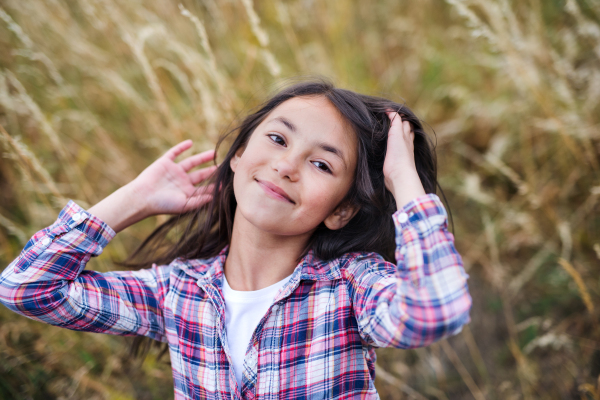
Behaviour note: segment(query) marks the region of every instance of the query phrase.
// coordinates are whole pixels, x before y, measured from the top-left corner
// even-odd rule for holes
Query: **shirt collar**
[[[214,283],[221,278],[223,272],[223,268],[228,252],[228,246],[225,246],[216,257],[205,259],[186,259],[179,257],[174,260],[171,265],[179,268],[188,275],[197,279],[200,286],[209,283]],[[327,281],[341,278],[341,272],[340,267],[343,260],[339,258],[328,261],[321,260],[315,256],[312,250],[310,250],[300,261],[294,271],[291,280],[295,280],[296,275],[300,274],[300,280],[306,280]]]

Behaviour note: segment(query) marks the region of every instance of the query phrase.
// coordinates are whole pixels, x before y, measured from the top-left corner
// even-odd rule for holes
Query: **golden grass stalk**
[[[512,279],[508,285],[508,293],[511,298],[516,296],[524,285],[531,280],[537,271],[544,263],[544,262],[550,255],[555,253],[557,246],[555,243],[550,241],[545,243],[524,266],[519,274]]]
[[[594,315],[594,306],[591,297],[582,277],[578,271],[573,267],[573,265],[563,258],[559,258],[558,262],[565,271],[572,277],[576,284],[578,288],[583,301],[587,309],[591,315]]]
[[[178,5],[182,15],[186,17],[193,23],[200,38],[202,47],[206,54],[209,61],[209,64],[215,78],[219,76],[216,65],[216,60],[209,41],[207,32],[203,23],[193,14],[181,4]]]
[[[209,62],[200,63],[203,69],[209,72],[216,84],[220,93],[224,94],[227,89],[226,79],[217,67],[216,58],[213,51],[204,25],[200,19],[193,14],[181,4],[179,4],[179,8],[182,15],[188,18],[193,24],[201,40],[201,45]],[[197,68],[191,67],[190,62],[193,58],[198,58],[199,54],[196,53],[178,43],[173,49],[173,50],[177,52],[187,66],[195,77],[195,82],[194,86],[198,92],[202,95],[198,88],[203,85],[202,83],[198,84]],[[198,63],[196,59],[193,63]]]
[[[447,340],[441,341],[441,346],[443,350],[454,366],[457,370],[473,396],[477,400],[484,400],[486,399],[484,394],[478,386],[460,359],[458,355],[454,350]]]
[[[145,111],[150,107],[144,98],[124,79],[115,71],[108,69],[96,69],[91,72],[99,79],[101,84],[109,91],[116,90],[121,96],[121,98],[126,99],[139,109]]]
[[[5,69],[4,74],[9,82],[17,91],[19,95],[19,99],[27,106],[35,120],[39,125],[41,130],[49,139],[54,149],[65,162],[69,158],[64,151],[62,144],[58,136],[44,115],[41,109],[29,95],[23,85],[11,71]]]
[[[561,258],[566,260],[571,257],[573,242],[571,232],[571,228],[568,222],[562,220],[558,225],[558,233],[562,243]]]
[[[394,376],[389,372],[382,368],[380,365],[376,364],[376,376],[382,379],[389,384],[394,386],[398,388],[405,394],[410,398],[420,400],[426,400],[428,399],[399,379]]]
[[[60,74],[58,70],[50,58],[41,52],[35,52],[28,50],[17,50],[12,53],[29,59],[33,61],[40,61],[47,69],[51,77],[58,86],[62,87],[64,84],[64,80]]]
[[[307,70],[307,63],[304,56],[302,51],[300,49],[300,43],[297,36],[294,31],[293,26],[292,20],[290,17],[288,6],[282,2],[276,2],[277,13],[281,28],[290,46],[295,49],[299,49],[298,51],[294,51],[294,55],[297,64],[301,70]]]
[[[14,152],[18,157],[22,165],[29,170],[34,171],[43,181],[49,190],[56,199],[57,202],[62,203],[65,199],[60,192],[49,174],[42,166],[42,165],[34,154],[27,148],[25,144],[14,139],[7,132],[1,124],[0,126],[0,134],[2,135],[2,139],[12,147]]]
[[[483,214],[483,222],[486,236],[490,250],[490,268],[493,274],[492,279],[492,284],[501,297],[502,301],[502,305],[509,334],[509,347],[517,363],[518,368],[517,375],[522,387],[523,395],[526,400],[531,398],[531,384],[535,379],[535,374],[520,349],[516,344],[518,342],[514,319],[509,294],[505,283],[504,276],[506,269],[502,266],[499,256],[499,249],[496,238],[496,227],[487,213]],[[455,357],[455,366],[461,360]]]
[[[580,113],[580,109],[574,99],[576,98],[566,75],[560,73],[561,61],[550,49],[546,35],[534,29],[526,29],[526,25],[532,27],[541,26],[539,13],[529,13],[525,22],[519,22],[514,10],[505,1],[483,0],[447,0],[467,22],[474,36],[484,36],[492,46],[503,54],[503,61],[506,65],[506,73],[513,81],[516,88],[527,96],[532,96],[543,111],[547,119],[553,122],[567,148],[574,157],[585,156],[596,170],[599,166],[593,154],[575,140],[572,119],[583,122],[586,118]],[[545,84],[544,74],[552,83],[551,88]],[[478,14],[472,10],[475,4]],[[557,107],[558,102],[562,107]],[[589,124],[583,123],[582,127]]]
[[[33,41],[29,37],[22,29],[4,10],[5,9],[0,8],[0,17],[7,25],[9,30],[13,32],[26,48],[31,49],[33,48]]]
[[[169,108],[166,98],[160,85],[157,77],[144,51],[145,43],[149,37],[157,33],[162,33],[160,28],[152,26],[148,26],[140,30],[135,36],[126,31],[122,33],[123,40],[127,43],[141,68],[144,76],[149,87],[155,98],[157,106],[164,119],[165,125],[170,128],[175,127],[174,119]],[[165,132],[165,140],[171,133],[175,133],[177,137],[174,139],[178,141],[182,140],[181,135],[177,132]]]
[[[242,1],[250,22],[252,32],[258,41],[261,47],[260,53],[262,57],[263,62],[273,76],[277,77],[281,75],[281,67],[272,52],[268,48],[270,40],[267,33],[260,25],[260,19],[254,9],[252,0],[242,0]]]
[[[462,336],[466,343],[470,354],[480,374],[485,380],[487,383],[489,380],[489,374],[482,356],[478,346],[473,335],[469,325],[464,325],[462,332]]]
[[[431,386],[429,386],[424,389],[424,392],[431,396],[433,396],[439,400],[449,400],[449,399],[443,391],[439,389],[435,388]]]
[[[190,102],[194,102],[196,99],[192,90],[191,89],[191,84],[186,74],[174,63],[162,58],[160,58],[153,61],[152,64],[154,68],[162,68],[170,73],[173,77],[179,84],[181,88],[188,98]]]
[[[524,399],[531,399],[531,387],[530,383],[534,380],[534,373],[529,364],[529,363],[519,347],[516,343],[515,339],[516,335],[512,335],[508,342],[508,346],[512,354],[516,361],[517,365],[517,372],[516,374],[520,382],[523,393]],[[505,313],[508,313],[509,311],[505,305]]]
[[[7,229],[10,234],[16,237],[23,246],[27,243],[28,235],[24,231],[19,228],[10,220],[6,217],[0,214],[0,225]]]
[[[523,181],[516,172],[509,167],[495,155],[490,153],[483,155],[473,148],[464,143],[458,143],[453,146],[455,150],[470,160],[485,168],[493,169],[501,173],[513,182],[518,189],[520,195],[525,196],[533,207],[539,207],[540,201],[539,197],[531,192],[526,182]]]
[[[29,96],[25,88],[12,72],[5,70],[4,75],[18,92],[20,101],[27,106],[33,118],[38,124],[41,130],[49,139],[55,152],[57,153],[64,171],[69,178],[71,184],[78,183],[78,187],[82,190],[88,201],[95,198],[94,192],[90,185],[83,176],[80,169],[74,165],[72,158],[66,151],[57,134],[37,103]],[[0,79],[5,79],[1,72]]]
[[[495,225],[488,214],[486,212],[483,216],[483,223],[485,231],[485,235],[487,240],[490,252],[490,262],[488,265],[488,272],[491,283],[498,291],[504,290],[505,284],[505,271],[502,267],[499,256],[499,249],[496,240]]]
[[[266,31],[263,30],[260,25],[260,19],[254,9],[252,0],[242,0],[242,3],[245,9],[249,19],[252,31],[259,43],[263,47],[267,47],[269,44],[269,37]]]
[[[28,58],[35,61],[36,60],[41,62],[47,68],[50,75],[57,85],[63,86],[64,80],[54,64],[47,55],[39,51],[33,51],[34,45],[33,41],[29,37],[15,21],[0,7],[0,17],[7,25],[8,29],[14,33],[24,45],[26,49],[14,50],[13,54]]]
[[[440,344],[441,343],[437,342],[432,344],[429,348],[430,352],[430,358],[429,362],[431,366],[435,372],[435,376],[439,389],[447,389],[447,377],[446,372],[443,365],[441,361],[441,355]]]

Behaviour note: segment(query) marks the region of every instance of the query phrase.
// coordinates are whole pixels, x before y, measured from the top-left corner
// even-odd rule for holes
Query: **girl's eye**
[[[266,135],[275,143],[283,146],[285,145],[285,141],[284,140],[281,136],[274,134],[268,134],[270,135]]]
[[[327,164],[324,163],[319,161],[314,161],[313,164],[318,168],[326,172],[331,173],[331,171]]]

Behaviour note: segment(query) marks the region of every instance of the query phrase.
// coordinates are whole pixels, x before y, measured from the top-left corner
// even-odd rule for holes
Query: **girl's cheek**
[[[325,189],[316,191],[311,197],[314,201],[312,203],[312,207],[316,214],[322,215],[326,216],[324,218],[331,213],[337,204],[336,200],[338,196],[337,196],[329,190]]]

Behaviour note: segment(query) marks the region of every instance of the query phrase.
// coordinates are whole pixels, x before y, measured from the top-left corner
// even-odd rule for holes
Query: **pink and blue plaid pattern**
[[[301,261],[254,332],[245,357],[242,387],[237,385],[230,363],[227,336],[236,332],[225,332],[225,306],[221,288],[227,248],[218,256],[207,260],[176,259],[168,265],[154,265],[147,270],[100,273],[83,269],[90,257],[98,256],[116,234],[108,225],[70,200],[53,224],[39,231],[30,239],[21,253],[0,276],[0,301],[11,310],[33,319],[69,329],[120,335],[143,335],[169,344],[176,399],[333,399],[378,398],[374,384],[376,347],[414,348],[424,346],[456,333],[469,321],[471,302],[461,258],[454,246],[454,238],[447,230],[447,214],[439,198],[432,193],[415,199],[393,215],[396,231],[396,265],[386,262],[376,253],[351,253],[330,262],[319,261],[310,253]]]

